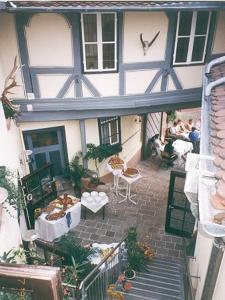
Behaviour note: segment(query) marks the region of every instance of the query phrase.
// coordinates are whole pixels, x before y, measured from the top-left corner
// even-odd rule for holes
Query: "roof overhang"
[[[108,1],[87,1],[82,1],[7,1],[7,10],[11,12],[60,12],[75,11],[79,12],[90,11],[166,11],[189,10],[218,10],[225,9],[225,1]]]

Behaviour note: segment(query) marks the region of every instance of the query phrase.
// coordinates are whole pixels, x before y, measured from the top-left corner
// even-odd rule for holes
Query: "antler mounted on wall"
[[[19,110],[19,105],[14,105],[12,102],[12,100],[10,100],[8,94],[13,94],[10,90],[14,87],[15,87],[19,86],[16,81],[16,74],[20,67],[17,63],[17,55],[14,60],[14,64],[13,68],[7,77],[6,77],[3,91],[1,95],[0,99],[2,102],[4,110],[6,117],[13,118],[14,118]]]
[[[160,31],[158,31],[156,35],[154,37],[150,42],[146,41],[143,40],[143,36],[141,32],[140,37],[140,38],[142,45],[144,53],[145,56],[148,50],[155,41],[159,35]]]

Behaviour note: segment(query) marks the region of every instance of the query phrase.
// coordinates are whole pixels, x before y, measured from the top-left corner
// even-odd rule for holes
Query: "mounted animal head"
[[[16,81],[16,75],[20,67],[17,62],[17,55],[14,60],[14,65],[11,71],[5,80],[4,88],[0,97],[0,102],[1,100],[4,108],[13,116],[15,112],[15,115],[19,110],[19,106],[12,103],[10,97],[9,99],[9,94],[13,94],[11,91],[12,88],[17,87],[19,86]]]
[[[144,53],[145,56],[148,50],[155,41],[157,38],[160,32],[159,30],[156,35],[154,37],[149,43],[149,41],[145,41],[143,40],[143,36],[141,32],[140,37],[140,41],[141,41]]]

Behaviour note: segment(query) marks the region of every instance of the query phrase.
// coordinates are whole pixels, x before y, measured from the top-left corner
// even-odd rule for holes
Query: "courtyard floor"
[[[79,225],[72,231],[84,245],[92,242],[105,243],[120,242],[126,235],[127,229],[132,226],[137,226],[139,239],[148,243],[154,250],[157,257],[169,259],[182,259],[183,255],[182,248],[182,238],[168,234],[164,231],[166,213],[168,190],[169,186],[170,170],[162,167],[158,158],[153,159],[140,162],[137,167],[140,171],[143,177],[132,185],[132,192],[137,193],[136,201],[137,205],[127,202],[119,203],[121,196],[116,196],[111,190],[109,193],[109,202],[106,208],[106,215],[103,221],[101,212],[94,214],[88,211],[86,220],[82,219]]]

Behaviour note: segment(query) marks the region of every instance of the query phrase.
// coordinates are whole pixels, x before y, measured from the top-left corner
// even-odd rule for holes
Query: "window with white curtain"
[[[120,144],[121,142],[121,134],[120,121],[120,117],[114,116],[116,117],[109,117],[99,118],[98,120],[99,126],[100,144],[111,144],[109,145]]]

